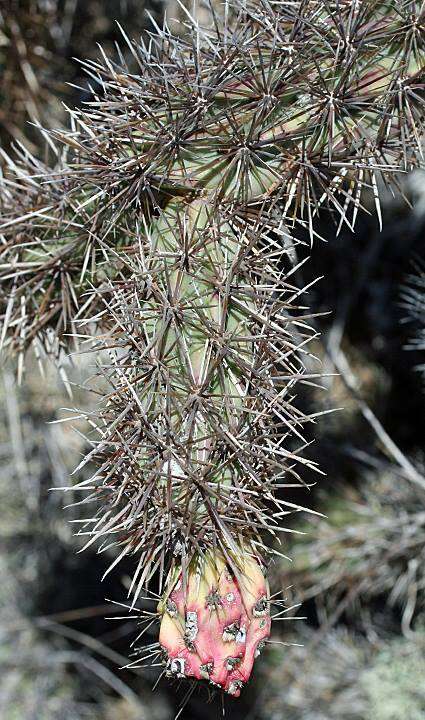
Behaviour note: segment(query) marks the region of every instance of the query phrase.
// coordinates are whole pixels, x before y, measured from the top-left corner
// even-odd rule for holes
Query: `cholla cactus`
[[[34,342],[58,354],[72,336],[76,346],[92,342],[92,352],[107,351],[111,359],[98,370],[111,385],[96,415],[89,418],[96,434],[86,461],[96,461],[95,475],[77,486],[98,503],[98,514],[87,519],[88,542],[119,546],[115,566],[124,555],[135,554],[137,565],[130,591],[136,598],[157,571],[160,588],[169,593],[170,578],[182,574],[183,588],[191,589],[191,563],[225,563],[240,583],[249,582],[252,565],[246,547],[263,562],[287,512],[301,510],[279,493],[284,486],[298,483],[306,419],[294,402],[294,387],[308,378],[303,361],[312,332],[298,300],[301,292],[292,282],[301,230],[314,241],[316,215],[324,208],[335,225],[353,227],[366,189],[372,189],[379,218],[378,178],[394,185],[394,171],[415,166],[421,161],[423,65],[423,11],[417,3],[345,2],[322,4],[307,2],[241,2],[231,22],[226,1],[223,19],[213,12],[213,29],[201,30],[195,21],[189,38],[173,38],[166,28],[151,38],[149,46],[128,43],[139,68],[138,75],[109,59],[85,64],[98,88],[85,111],[73,112],[71,131],[55,135],[66,152],[49,143],[58,165],[50,170],[26,154],[11,162],[3,184],[3,341],[24,360],[25,348]],[[163,647],[172,648],[174,625],[169,623],[171,637],[161,634]],[[187,596],[177,612],[188,633],[192,627],[183,613]],[[246,680],[253,653],[247,648]],[[194,657],[190,673],[196,677],[199,667]]]

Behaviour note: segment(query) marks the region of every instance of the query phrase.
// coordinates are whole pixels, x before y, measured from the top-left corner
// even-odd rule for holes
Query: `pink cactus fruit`
[[[259,654],[270,632],[269,588],[258,561],[252,554],[241,552],[238,562],[238,578],[234,575],[222,555],[209,553],[193,561],[186,576],[186,584],[181,573],[158,607],[162,616],[159,639],[164,655],[167,675],[205,680],[234,696],[239,696],[242,688],[250,677],[255,659]]]

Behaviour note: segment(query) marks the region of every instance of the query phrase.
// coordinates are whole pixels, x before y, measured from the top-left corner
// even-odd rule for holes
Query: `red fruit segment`
[[[237,697],[251,674],[254,662],[270,633],[271,622],[268,595],[269,589],[258,562],[253,556],[244,552],[239,560],[240,576],[237,580],[221,556],[209,553],[195,561],[188,573],[185,587],[181,574],[159,609],[162,614],[159,641],[165,653],[166,675],[206,680]]]

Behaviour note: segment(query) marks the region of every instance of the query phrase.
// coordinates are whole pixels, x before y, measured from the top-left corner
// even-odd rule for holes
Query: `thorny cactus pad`
[[[92,478],[77,485],[100,508],[82,528],[90,543],[100,540],[102,549],[119,546],[113,566],[130,553],[138,558],[130,591],[136,600],[156,572],[162,593],[169,577],[180,569],[187,588],[192,559],[212,552],[241,574],[246,560],[240,546],[249,546],[264,560],[274,537],[285,531],[285,514],[301,509],[285,499],[284,488],[299,481],[306,418],[293,402],[296,385],[309,379],[304,363],[312,332],[291,276],[297,266],[297,244],[318,238],[315,218],[323,208],[335,226],[353,228],[366,191],[371,189],[380,222],[379,184],[396,187],[396,170],[408,170],[422,161],[424,54],[424,10],[421,3],[368,0],[361,2],[256,2],[240,2],[230,21],[226,1],[222,19],[213,12],[213,29],[203,31],[193,21],[185,38],[172,37],[165,26],[146,45],[129,43],[135,69],[108,59],[84,64],[96,87],[86,109],[71,113],[72,129],[46,138],[58,162],[52,170],[23,151],[7,168],[1,198],[3,343],[18,354],[20,372],[30,343],[57,354],[70,345],[100,353],[99,372],[110,385],[96,416],[90,415],[92,449],[84,463],[92,461],[98,466]]]
[[[222,555],[209,552],[202,558],[195,558],[186,577],[180,572],[176,581],[160,603],[159,610],[162,615],[159,640],[168,676],[192,678],[204,680],[223,689],[230,695],[239,696],[242,687],[249,679],[255,659],[260,653],[270,632],[270,605],[268,584],[257,560],[242,552],[241,570],[236,577]]]

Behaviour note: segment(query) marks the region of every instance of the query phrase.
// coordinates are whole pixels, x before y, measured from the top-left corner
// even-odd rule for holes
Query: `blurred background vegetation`
[[[308,449],[325,474],[319,482],[306,474],[306,491],[293,490],[293,499],[327,516],[294,516],[293,528],[306,534],[292,536],[283,551],[293,562],[277,559],[270,571],[275,590],[282,587],[297,619],[274,623],[273,642],[258,664],[254,678],[238,701],[225,700],[227,717],[254,720],[415,720],[425,717],[425,466],[423,433],[425,426],[424,366],[425,362],[425,175],[418,172],[403,180],[407,202],[384,197],[384,229],[380,233],[374,216],[363,215],[355,235],[326,226],[319,229],[327,243],[317,243],[298,280],[300,284],[324,276],[309,292],[305,302],[321,314],[316,321],[320,334],[315,350],[323,369],[322,390],[314,387],[298,400],[309,413],[342,408],[321,418],[311,432],[317,441]],[[124,602],[131,566],[99,582],[111,559],[92,548],[78,555],[83,543],[72,534],[84,512],[79,504],[63,509],[80,499],[62,491],[85,449],[84,428],[80,421],[60,423],[75,407],[90,409],[95,400],[84,391],[84,379],[90,372],[89,360],[75,359],[64,366],[61,378],[49,366],[42,370],[33,356],[19,386],[14,367],[3,366],[0,389],[0,507],[0,717],[5,720],[145,720],[172,720],[185,696],[186,688],[170,688],[164,681],[152,694],[157,672],[121,669],[128,661],[128,648],[137,633],[136,620],[126,616],[121,607],[106,601]],[[101,50],[112,55],[121,36],[116,19],[134,39],[162,24],[165,12],[172,31],[184,34],[186,17],[183,7],[171,0],[4,0],[0,10],[0,148],[10,153],[19,142],[41,157],[45,141],[36,126],[57,127],[67,122],[65,106],[79,105],[90,97],[89,81],[76,58],[95,58]],[[181,716],[188,718],[216,718],[221,710],[220,702],[202,691],[192,694]],[[201,23],[209,23],[209,10],[196,1],[195,10]]]

